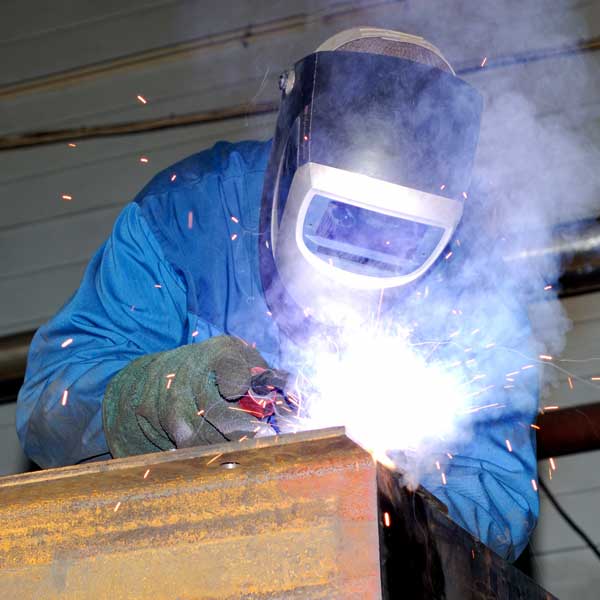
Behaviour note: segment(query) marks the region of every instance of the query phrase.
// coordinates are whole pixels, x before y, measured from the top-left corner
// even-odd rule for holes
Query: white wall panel
[[[600,582],[600,572],[598,560],[589,549],[581,549],[565,552],[559,552],[534,558],[534,563],[539,573],[540,579],[548,590],[561,600],[597,600],[599,596]]]
[[[46,321],[61,307],[77,288],[89,257],[85,257],[70,264],[26,274],[17,277],[0,280],[0,315],[10,314],[11,318],[9,325],[0,330],[0,335],[7,335],[14,332],[27,331],[37,328]],[[112,223],[106,222],[104,226],[108,235]]]
[[[4,48],[14,58],[0,73],[0,83],[13,82],[143,51],[149,48],[159,48],[195,38],[246,27],[250,24],[280,19],[292,14],[310,13],[338,3],[334,0],[296,0],[292,2],[277,0],[250,2],[235,0],[222,0],[217,3],[194,0],[188,1],[153,1],[84,3],[69,1],[47,3],[42,0],[14,0],[11,6],[2,7],[2,13],[11,17],[4,20],[5,30],[0,33]],[[16,24],[16,35],[7,30],[12,22]],[[32,60],[32,52],[36,52],[37,60]]]

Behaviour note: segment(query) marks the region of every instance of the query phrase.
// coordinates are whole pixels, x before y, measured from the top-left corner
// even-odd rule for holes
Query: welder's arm
[[[535,526],[539,510],[539,499],[531,480],[537,480],[537,471],[534,430],[530,426],[536,416],[537,400],[532,397],[529,402],[531,410],[527,412],[497,413],[498,419],[490,419],[477,424],[471,440],[457,449],[452,459],[445,457],[440,459],[442,471],[432,470],[421,483],[448,506],[450,516],[458,523],[500,555],[510,560],[516,559],[526,545]],[[446,485],[441,478],[441,471],[446,474]]]
[[[25,381],[19,395],[17,409],[17,431],[26,454],[42,467],[71,464],[100,455],[109,456],[102,424],[102,401],[107,383],[136,358],[191,343],[196,322],[190,323],[187,311],[186,287],[164,256],[162,250],[141,214],[137,204],[129,204],[116,221],[112,234],[89,263],[78,291],[51,321],[38,330],[31,345]]]

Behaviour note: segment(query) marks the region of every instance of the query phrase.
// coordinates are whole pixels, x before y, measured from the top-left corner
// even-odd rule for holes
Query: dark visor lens
[[[316,194],[312,200],[306,215],[303,231],[303,239],[308,249],[324,261],[329,262],[340,268],[356,273],[375,276],[389,276],[405,275],[415,271],[426,262],[438,245],[444,232],[443,228],[428,225],[351,205]]]

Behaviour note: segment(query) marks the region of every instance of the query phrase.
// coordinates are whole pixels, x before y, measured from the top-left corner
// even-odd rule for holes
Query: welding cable
[[[566,512],[558,502],[552,493],[551,493],[546,484],[540,477],[538,480],[539,486],[544,492],[548,499],[560,515],[573,530],[576,534],[577,533],[599,560],[600,558],[600,551],[591,539],[573,520]]]

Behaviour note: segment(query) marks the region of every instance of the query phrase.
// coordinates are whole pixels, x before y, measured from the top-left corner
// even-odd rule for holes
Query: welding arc
[[[276,113],[279,105],[278,100],[259,103],[246,103],[234,106],[191,113],[137,121],[50,131],[46,131],[0,136],[0,152],[14,149],[94,138],[138,134],[166,129],[213,123],[239,118],[243,118]],[[558,47],[529,51],[511,55],[487,58],[484,70],[479,61],[460,65],[456,70],[457,75],[463,75],[500,68],[600,50],[600,37]]]
[[[600,559],[600,551],[588,535],[575,523],[558,502],[552,493],[551,493],[546,484],[540,477],[538,480],[539,486],[544,492],[550,502],[565,521],[573,530],[585,543],[598,559]]]

